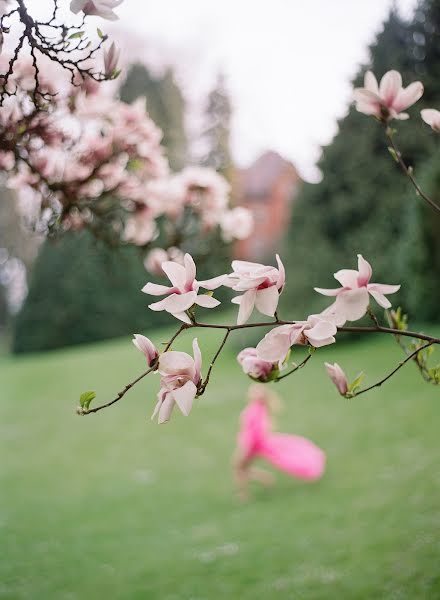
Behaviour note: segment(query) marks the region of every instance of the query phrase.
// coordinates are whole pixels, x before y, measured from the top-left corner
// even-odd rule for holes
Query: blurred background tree
[[[395,249],[400,248],[411,230],[412,239],[419,240],[416,246],[405,244],[408,263],[415,264],[411,257],[427,253],[423,246],[429,243],[420,229],[426,212],[404,176],[388,154],[387,145],[382,126],[356,111],[352,105],[345,117],[338,124],[338,132],[329,146],[324,148],[318,165],[324,177],[320,183],[305,185],[296,202],[284,253],[288,254],[289,284],[283,299],[285,306],[294,307],[297,314],[317,312],[322,309],[322,299],[313,292],[313,286],[333,287],[331,273],[339,268],[355,267],[356,254],[361,253],[375,265],[374,281],[384,280],[403,284],[400,300],[406,306],[415,308],[414,302],[408,300],[414,285],[411,280],[413,270],[408,271],[403,267],[402,254]],[[370,64],[360,69],[353,82],[355,87],[363,86],[363,74],[368,67],[380,78],[389,69],[401,71],[405,85],[420,77],[426,87],[425,97],[411,110],[411,119],[403,124],[397,123],[397,141],[408,163],[415,167],[416,176],[436,147],[435,137],[429,128],[422,123],[419,114],[421,108],[440,105],[440,89],[438,85],[440,66],[439,20],[440,4],[439,0],[428,0],[421,3],[411,22],[405,22],[394,9],[370,50]],[[440,311],[425,310],[426,305],[418,305],[417,318],[433,318],[439,316]],[[429,214],[430,226],[438,231],[439,216]],[[418,280],[418,288],[423,289],[427,283],[424,273]],[[439,281],[440,270],[435,277]]]

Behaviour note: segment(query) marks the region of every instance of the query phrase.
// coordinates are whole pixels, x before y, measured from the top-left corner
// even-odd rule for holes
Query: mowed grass
[[[310,437],[328,453],[327,473],[320,482],[305,485],[279,473],[274,489],[252,488],[252,500],[242,505],[235,497],[230,468],[238,421],[249,381],[241,374],[232,349],[222,355],[208,391],[187,419],[176,411],[171,423],[160,427],[149,420],[158,386],[157,376],[149,376],[115,406],[96,415],[79,418],[74,411],[81,390],[96,389],[99,401],[106,401],[145,368],[142,356],[132,347],[129,339],[23,358],[2,357],[0,364],[1,426],[0,597],[15,599],[158,599],[162,600],[261,599],[401,599],[440,598],[440,389],[425,384],[410,364],[383,387],[350,402],[339,397],[327,379],[323,366],[324,359],[338,360],[352,377],[363,367],[371,383],[402,357],[391,339],[373,336],[368,339],[317,352],[308,367],[274,387],[284,400],[284,409],[277,417],[277,429]],[[198,337],[205,356],[212,354],[221,334],[205,332]],[[155,335],[155,341],[167,340],[168,330]],[[188,335],[176,348],[188,348]]]

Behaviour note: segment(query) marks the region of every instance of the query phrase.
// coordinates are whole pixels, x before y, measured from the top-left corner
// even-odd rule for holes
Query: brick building
[[[299,190],[301,180],[293,164],[281,157],[278,153],[270,151],[260,156],[250,167],[239,172],[238,185],[238,204],[244,206],[253,212],[254,220],[254,231],[248,239],[237,242],[234,249],[236,257],[245,260],[261,260],[274,254],[278,248],[280,242],[287,230],[290,220],[292,204]]]

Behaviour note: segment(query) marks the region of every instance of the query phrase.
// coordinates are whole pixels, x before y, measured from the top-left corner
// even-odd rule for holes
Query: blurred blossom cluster
[[[146,264],[155,274],[159,273],[158,251],[162,252],[162,258],[180,261],[178,252],[169,254],[167,249],[179,245],[185,238],[189,224],[205,236],[217,228],[226,242],[247,237],[252,231],[252,216],[245,208],[230,208],[230,186],[223,177],[210,168],[191,166],[172,174],[161,143],[162,133],[147,113],[145,98],[140,98],[129,105],[104,93],[101,86],[90,79],[74,87],[61,77],[55,66],[49,63],[39,76],[40,88],[55,96],[44,110],[36,110],[28,94],[34,84],[34,71],[30,61],[20,60],[16,64],[11,84],[17,88],[0,109],[0,124],[3,142],[0,152],[0,169],[9,173],[7,184],[22,194],[31,194],[39,229],[48,232],[86,228],[111,241],[121,241],[146,248],[165,231],[167,235],[161,237],[162,248],[155,249],[155,256],[146,259]]]

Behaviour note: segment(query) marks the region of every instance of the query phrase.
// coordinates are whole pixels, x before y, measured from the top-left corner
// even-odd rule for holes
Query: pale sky
[[[240,166],[247,165],[264,150],[273,149],[293,161],[305,178],[316,179],[317,174],[314,165],[319,155],[320,146],[329,142],[334,134],[336,119],[344,114],[351,97],[350,81],[361,62],[367,61],[367,47],[380,27],[392,4],[392,0],[221,0],[125,0],[116,10],[121,20],[114,24],[94,17],[93,22],[121,43],[126,60],[137,58],[156,66],[167,62],[174,64],[186,97],[194,108],[203,101],[219,70],[225,75],[234,110],[232,137],[233,156]],[[416,0],[397,0],[396,4],[404,15],[410,15]]]

